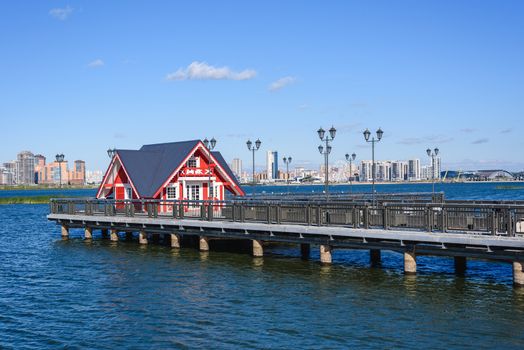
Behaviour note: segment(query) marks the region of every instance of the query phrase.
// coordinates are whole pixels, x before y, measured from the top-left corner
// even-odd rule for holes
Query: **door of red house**
[[[125,188],[123,187],[115,187],[115,199],[120,201],[124,199],[125,199]],[[121,202],[117,202],[116,207],[118,209],[122,209],[124,206],[125,205]]]

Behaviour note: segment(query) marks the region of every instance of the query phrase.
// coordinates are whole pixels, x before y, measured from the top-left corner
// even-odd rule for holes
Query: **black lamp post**
[[[291,163],[292,159],[292,157],[283,157],[283,161],[286,165],[286,181],[287,191],[289,194],[289,164]]]
[[[209,164],[208,168],[208,200],[212,200],[211,193],[213,191],[212,196],[215,197],[214,188],[211,192],[212,187],[211,186],[211,180],[212,164],[211,151],[215,148],[217,140],[214,137],[209,141],[206,137],[203,141],[203,142],[205,146],[208,151]]]
[[[58,162],[59,166],[59,187],[62,187],[62,172],[61,163],[65,162],[64,161],[64,154],[57,154],[56,157],[56,162]]]
[[[108,149],[107,152],[109,158],[112,159],[116,153],[116,149],[114,148],[112,149]]]
[[[256,183],[255,178],[255,152],[258,151],[261,145],[261,142],[258,138],[255,142],[254,147],[253,144],[249,139],[246,143],[248,150],[252,152],[252,160],[253,164],[252,175],[252,181],[254,185]]]
[[[371,137],[371,139],[370,140],[371,133],[367,128],[363,133],[366,142],[370,142],[372,145],[372,198],[373,204],[374,206],[375,198],[375,183],[376,173],[375,158],[374,154],[375,150],[375,143],[379,142],[382,138],[383,134],[383,132],[380,127],[376,132],[376,136],[377,138],[375,140],[375,136]]]
[[[432,183],[432,188],[433,198],[435,194],[435,159],[438,154],[439,154],[439,150],[440,149],[436,148],[432,151],[432,150],[428,148],[426,151],[427,154],[431,159]]]
[[[353,176],[352,167],[352,162],[356,159],[356,155],[354,152],[351,156],[348,154],[345,155],[346,161],[348,161],[350,165],[350,175],[349,179],[350,183],[350,191],[352,194],[352,180]]]
[[[321,141],[325,142],[325,149],[323,145],[319,145],[318,149],[320,154],[324,155],[325,177],[325,193],[327,198],[329,195],[329,174],[328,170],[329,162],[328,157],[331,152],[332,148],[330,144],[334,139],[336,135],[336,129],[332,126],[329,130],[329,135],[325,135],[325,131],[323,128],[319,128],[317,131],[319,137]]]

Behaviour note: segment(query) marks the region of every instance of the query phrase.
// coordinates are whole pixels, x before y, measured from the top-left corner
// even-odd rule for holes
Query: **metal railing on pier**
[[[163,200],[117,200],[95,199],[60,199],[51,199],[50,206],[51,213],[72,215],[138,217],[173,219],[191,219],[211,221],[254,222],[270,224],[292,224],[322,226],[336,226],[365,229],[402,230],[414,230],[430,232],[454,232],[479,234],[513,236],[524,233],[524,203],[507,203],[503,202],[491,203],[457,202],[426,203],[414,202],[408,203],[400,201],[388,202],[381,201],[375,207],[365,201],[339,201],[263,200],[246,199],[242,200],[216,201]]]
[[[377,203],[390,202],[416,202],[425,203],[429,202],[436,203],[444,203],[445,197],[443,192],[414,192],[392,193],[375,193],[374,197],[372,193],[364,192],[349,193],[347,192],[330,192],[328,196],[324,193],[296,193],[298,192],[288,193],[282,192],[280,193],[256,193],[250,194],[244,197],[235,197],[231,199],[240,200],[253,200],[257,201],[264,200],[274,200],[319,202],[330,201],[328,202],[339,201],[354,201],[367,202],[371,203],[373,200]]]

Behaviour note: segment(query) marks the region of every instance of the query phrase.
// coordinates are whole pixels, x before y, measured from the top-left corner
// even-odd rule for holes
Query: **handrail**
[[[373,206],[369,202],[347,201],[314,202],[308,201],[257,200],[159,200],[155,199],[123,200],[87,198],[59,198],[50,200],[50,212],[56,214],[102,216],[143,216],[153,218],[164,218],[244,222],[259,222],[271,224],[294,224],[375,229],[417,230],[432,232],[455,232],[513,236],[524,232],[524,204],[517,204],[501,202],[494,204],[480,204],[472,202],[459,202],[427,203],[383,202]]]

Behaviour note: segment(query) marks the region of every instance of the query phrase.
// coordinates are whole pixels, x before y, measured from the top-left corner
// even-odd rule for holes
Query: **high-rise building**
[[[278,158],[278,151],[274,151],[273,154],[273,159],[272,174],[272,178],[275,179],[279,179],[279,175]]]
[[[236,175],[237,179],[240,179],[242,175],[242,160],[238,158],[234,158],[232,162],[232,167],[231,167],[234,174]]]
[[[367,182],[372,181],[372,161],[368,160],[362,160],[361,163],[359,180],[363,182]]]
[[[273,179],[273,165],[274,159],[273,152],[269,150],[269,151],[266,152],[266,179],[269,180]]]
[[[3,175],[4,180],[3,184],[6,185],[12,185],[16,184],[17,178],[17,162],[15,161],[10,161],[12,162],[7,162],[3,164],[3,170],[4,168]]]
[[[375,172],[376,170],[375,180],[382,181],[390,181],[391,179],[391,172],[392,168],[391,163],[390,161],[375,161]]]
[[[432,179],[440,179],[441,177],[441,158],[439,157],[432,157],[431,165],[432,171]]]
[[[0,170],[0,185],[13,185],[14,183],[14,174],[3,167],[1,167]]]
[[[74,166],[72,170],[68,171],[67,182],[68,184],[77,185],[84,185],[86,181],[86,176],[85,161],[81,160],[75,160],[74,162]]]
[[[35,184],[35,157],[33,153],[29,151],[23,151],[18,154],[16,163],[17,171],[17,175],[16,184],[24,184],[26,185]]]
[[[411,181],[418,181],[421,179],[421,175],[420,160],[418,159],[412,159],[408,161],[408,180]]]
[[[408,170],[408,163],[404,161],[393,161],[395,162],[391,162],[391,180],[394,181],[402,181],[407,180]]]
[[[424,165],[426,166],[421,166],[421,179],[426,180],[431,179],[432,177],[431,166],[430,166]]]
[[[42,168],[36,167],[35,170],[37,172],[38,184],[58,184],[60,183],[65,184],[69,183],[70,172],[68,169],[68,161],[64,161],[60,163],[55,161],[50,163],[45,164]],[[79,181],[75,181],[75,183],[79,183]],[[85,179],[85,173],[84,176]]]
[[[35,183],[39,184],[40,183],[42,182],[43,178],[43,172],[45,168],[46,163],[46,159],[45,156],[38,154],[39,155],[35,155],[35,169],[34,167],[35,175]]]
[[[35,160],[35,167],[37,166],[41,166],[41,167],[45,166],[46,162],[46,157],[40,154],[38,154],[34,156]]]

